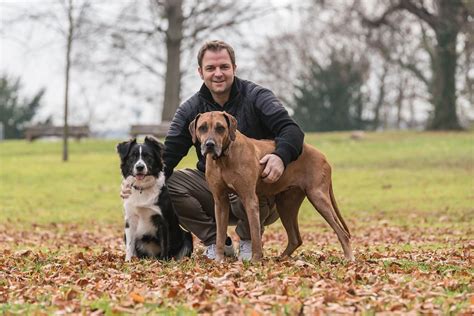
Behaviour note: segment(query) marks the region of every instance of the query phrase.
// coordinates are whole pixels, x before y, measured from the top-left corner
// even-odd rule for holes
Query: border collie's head
[[[143,180],[147,176],[151,176],[158,177],[160,172],[163,171],[163,167],[162,154],[165,146],[155,138],[150,136],[146,136],[143,144],[137,143],[136,138],[125,142],[119,143],[117,146],[117,151],[121,160],[121,169],[123,177],[126,178],[132,176],[139,180]]]

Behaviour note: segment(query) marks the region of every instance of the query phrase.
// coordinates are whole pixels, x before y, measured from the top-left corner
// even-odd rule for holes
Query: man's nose
[[[223,75],[223,74],[220,68],[218,66],[215,70],[214,76],[215,74],[215,76],[219,76]]]

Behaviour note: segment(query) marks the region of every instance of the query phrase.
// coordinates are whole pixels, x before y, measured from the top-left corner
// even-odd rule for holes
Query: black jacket
[[[256,139],[275,139],[277,149],[273,152],[280,157],[286,167],[290,162],[296,160],[301,153],[303,144],[304,134],[300,128],[289,115],[281,103],[271,91],[251,82],[235,77],[233,83],[229,100],[223,107],[215,102],[208,88],[203,84],[200,90],[181,105],[176,112],[171,124],[165,143],[164,160],[166,177],[170,176],[176,166],[187,153],[193,144],[188,127],[197,114],[212,111],[225,111],[236,117],[238,124],[237,129],[248,137]],[[197,168],[205,172],[205,157],[201,156],[200,144],[195,144],[196,151],[198,158]]]

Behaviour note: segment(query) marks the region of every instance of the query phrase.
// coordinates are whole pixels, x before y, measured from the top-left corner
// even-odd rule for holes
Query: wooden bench
[[[33,126],[25,128],[25,137],[28,141],[32,141],[38,138],[43,137],[50,137],[55,136],[59,137],[63,136],[63,126],[39,125],[37,126]],[[68,136],[75,138],[79,140],[84,137],[90,137],[90,131],[89,126],[85,125],[81,125],[79,126],[68,126]]]
[[[131,137],[137,137],[141,135],[150,135],[154,136],[158,138],[161,138],[166,136],[170,126],[171,122],[167,121],[157,125],[131,125],[130,131],[129,133]]]

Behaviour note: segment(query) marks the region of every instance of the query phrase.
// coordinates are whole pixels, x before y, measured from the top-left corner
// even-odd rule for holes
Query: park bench
[[[131,125],[130,132],[130,136],[135,137],[137,137],[141,135],[150,135],[154,136],[158,138],[161,138],[166,136],[170,126],[171,122],[162,122],[161,124],[155,125]]]
[[[32,141],[38,138],[43,137],[50,137],[55,136],[59,137],[63,136],[63,126],[39,125],[36,126],[30,126],[25,129],[25,137],[28,141]],[[81,125],[79,126],[68,126],[68,133],[69,137],[75,138],[79,140],[84,137],[90,137],[90,131],[89,126],[85,125]]]

